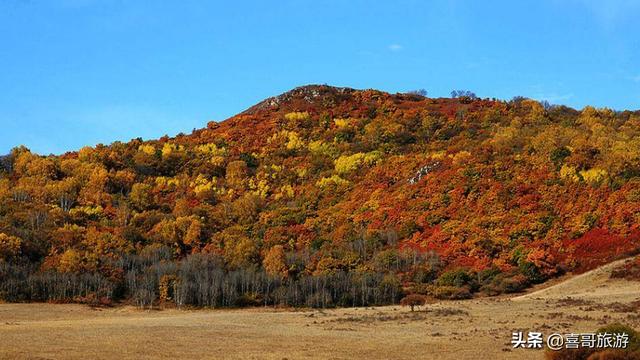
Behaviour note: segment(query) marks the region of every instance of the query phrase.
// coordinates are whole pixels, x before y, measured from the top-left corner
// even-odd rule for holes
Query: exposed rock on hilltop
[[[351,98],[348,96],[357,90],[345,87],[334,87],[326,85],[308,85],[306,86],[301,86],[277,96],[269,98],[255,105],[240,114],[251,114],[261,110],[277,110],[282,104],[289,105],[295,102],[304,101],[310,104],[325,104],[328,102],[334,102],[340,99],[345,101]]]

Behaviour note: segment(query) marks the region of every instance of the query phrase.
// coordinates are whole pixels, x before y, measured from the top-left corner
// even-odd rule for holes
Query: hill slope
[[[57,157],[42,157],[17,147],[0,166],[0,257],[8,264],[38,263],[39,270],[67,274],[91,272],[117,283],[125,283],[126,274],[135,264],[184,259],[188,254],[208,254],[224,273],[247,268],[284,279],[343,274],[376,274],[385,279],[384,295],[403,284],[404,290],[454,298],[479,290],[492,294],[516,290],[571,269],[587,269],[640,249],[640,113],[588,108],[578,111],[564,107],[547,107],[526,98],[508,102],[476,98],[432,99],[414,95],[308,85],[267,100],[221,123],[213,122],[191,134],[145,142],[140,140],[86,148]],[[151,297],[159,297],[161,276],[176,273],[168,270],[151,283]]]
[[[638,301],[638,295],[640,291],[640,284],[636,281],[631,281],[623,279],[612,278],[611,274],[613,270],[633,260],[627,258],[615,261],[578,275],[574,276],[569,276],[558,283],[523,295],[512,298],[513,301],[521,301],[531,299],[542,300],[540,299],[551,300],[564,299],[568,297],[588,301],[598,300],[606,302],[613,302],[614,300],[630,303],[634,301]]]

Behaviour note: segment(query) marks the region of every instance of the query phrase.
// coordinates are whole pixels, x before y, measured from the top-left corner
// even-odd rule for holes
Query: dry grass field
[[[640,298],[640,282],[608,278],[611,270],[619,262],[582,275],[557,280],[520,296],[441,302],[428,305],[413,313],[399,306],[326,310],[291,311],[267,309],[216,310],[178,310],[144,311],[129,307],[94,309],[80,305],[26,304],[0,304],[0,359],[6,359],[343,359],[530,359],[543,358],[543,351],[510,349],[511,331],[573,332],[592,331],[603,325],[618,321],[640,328],[640,316],[637,302]]]

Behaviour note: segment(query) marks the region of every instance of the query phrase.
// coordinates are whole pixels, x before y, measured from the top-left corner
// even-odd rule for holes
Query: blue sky
[[[640,27],[635,23],[640,16],[640,0],[444,1],[305,1],[301,0],[257,1],[31,0],[2,0],[0,10],[0,154],[22,143],[38,153],[60,153],[99,143],[176,134],[204,126],[208,120],[222,120],[267,97],[303,84],[316,83],[400,92],[421,88],[428,90],[431,97],[448,96],[452,89],[471,89],[482,97],[509,98],[520,95],[581,108],[586,104],[617,109],[640,109]]]

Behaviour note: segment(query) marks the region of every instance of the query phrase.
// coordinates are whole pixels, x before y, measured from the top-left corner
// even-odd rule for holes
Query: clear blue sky
[[[508,98],[521,95],[580,108],[587,104],[618,109],[639,109],[640,101],[640,0],[456,1],[377,1],[235,1],[53,0],[1,0],[0,11],[0,154],[22,143],[38,153],[59,153],[83,146],[141,137],[150,138],[175,134],[204,126],[208,120],[222,120],[261,100],[303,84],[316,83],[400,92],[420,88],[428,89],[430,96],[447,96],[453,88],[469,89],[484,97]]]

